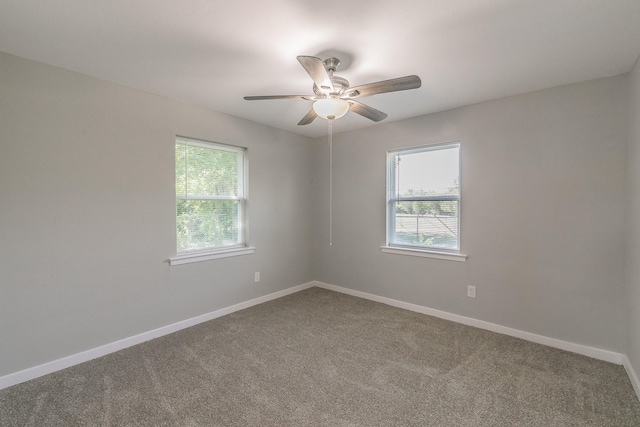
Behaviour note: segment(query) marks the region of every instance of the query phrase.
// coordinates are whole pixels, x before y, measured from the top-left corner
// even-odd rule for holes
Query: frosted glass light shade
[[[315,101],[313,105],[313,109],[318,116],[324,119],[337,119],[342,117],[348,112],[349,108],[349,103],[346,101],[336,97],[328,97],[330,98],[325,98]]]

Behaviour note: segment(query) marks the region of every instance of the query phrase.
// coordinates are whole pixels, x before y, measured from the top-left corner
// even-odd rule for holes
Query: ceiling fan
[[[244,96],[245,100],[301,99],[314,102],[311,109],[297,125],[308,125],[317,117],[331,120],[343,117],[348,111],[352,111],[373,121],[378,122],[386,118],[387,114],[357,101],[356,98],[383,93],[419,88],[422,84],[419,76],[413,75],[351,87],[346,79],[333,74],[341,63],[337,58],[329,58],[324,60],[311,56],[298,56],[297,59],[313,80],[313,95],[279,95],[257,96]]]

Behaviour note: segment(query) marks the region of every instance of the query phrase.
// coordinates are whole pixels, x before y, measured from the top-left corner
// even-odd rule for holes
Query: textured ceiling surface
[[[326,122],[318,119],[308,126],[295,125],[310,110],[311,102],[303,100],[244,101],[243,95],[312,94],[312,81],[297,61],[296,55],[335,56],[343,62],[336,73],[346,78],[352,86],[413,74],[421,76],[421,89],[370,96],[359,100],[390,115],[385,122],[413,117],[497,98],[630,71],[640,52],[640,0],[370,0],[313,2],[306,0],[181,0],[69,0],[47,1],[0,0],[0,51],[31,59],[309,136],[326,135]],[[336,133],[376,124],[351,112],[333,125]]]

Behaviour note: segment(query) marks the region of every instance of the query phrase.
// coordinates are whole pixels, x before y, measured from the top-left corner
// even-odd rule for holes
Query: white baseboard
[[[130,337],[59,359],[0,377],[0,390],[36,378],[103,356],[183,329],[211,320],[272,300],[313,287],[316,282],[309,282],[304,284],[293,287],[208,313],[178,322]]]
[[[630,361],[626,355],[623,355],[623,365],[629,377],[633,387],[639,399],[640,399],[640,381],[637,375],[632,366]]]
[[[459,323],[491,331],[560,349],[576,353],[597,359],[617,364],[622,366],[624,354],[578,344],[519,330],[480,320],[401,301],[364,292],[315,281],[315,286],[377,302]]]
[[[637,395],[640,399],[640,382],[627,356],[623,354],[555,339],[491,323],[422,306],[364,292],[341,287],[317,281],[313,281],[277,292],[162,327],[72,355],[0,377],[0,390],[33,379],[124,349],[216,318],[316,286],[322,288],[412,311],[503,334],[617,364],[623,365],[629,376]]]

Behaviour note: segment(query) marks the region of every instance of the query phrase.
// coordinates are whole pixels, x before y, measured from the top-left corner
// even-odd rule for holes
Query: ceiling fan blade
[[[349,100],[350,110],[358,114],[375,122],[378,122],[385,119],[388,115],[374,108],[358,102],[356,101]]]
[[[383,93],[406,90],[419,88],[421,85],[421,79],[416,75],[407,76],[358,86],[348,89],[347,96],[352,98],[360,96],[366,96]]]
[[[307,99],[311,96],[305,95],[270,95],[268,96],[245,96],[244,99],[247,100],[263,100],[284,99]]]
[[[334,87],[329,75],[323,63],[319,58],[310,56],[297,56],[298,60],[310,76],[318,88],[325,92],[334,92]]]
[[[312,108],[298,123],[298,125],[306,125],[311,123],[318,116]]]

